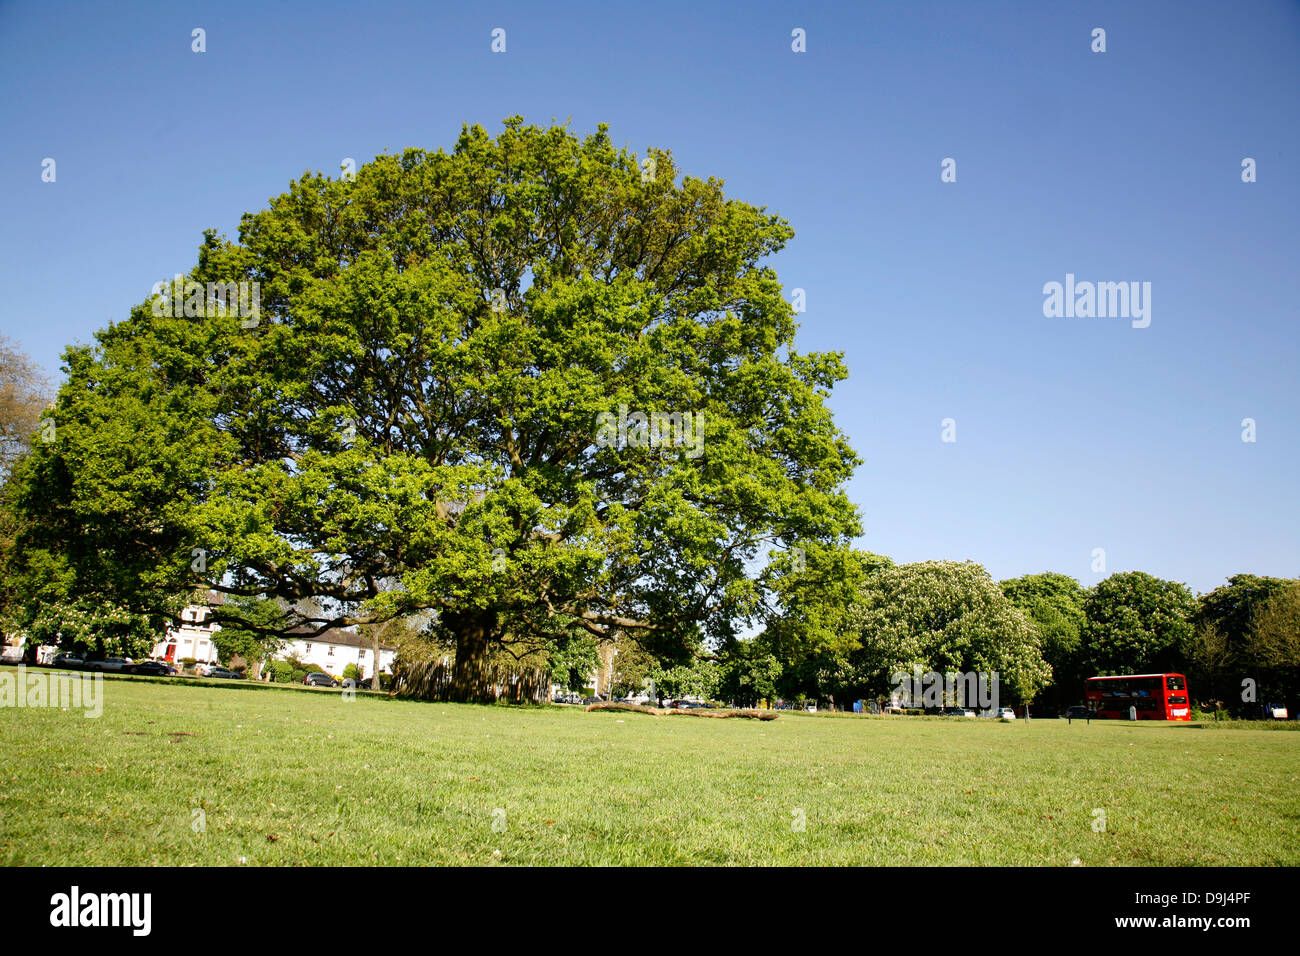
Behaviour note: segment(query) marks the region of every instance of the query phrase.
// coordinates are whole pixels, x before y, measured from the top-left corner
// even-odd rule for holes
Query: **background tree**
[[[771,650],[769,640],[762,635],[753,639],[734,642],[728,648],[720,662],[718,693],[721,698],[742,707],[752,707],[762,700],[771,700],[777,697],[779,683],[785,671],[785,666]]]
[[[841,488],[857,461],[823,402],[846,372],[840,355],[797,352],[794,315],[766,258],[781,249],[793,232],[781,218],[724,195],[720,180],[680,177],[669,152],[652,150],[655,175],[610,142],[605,126],[581,141],[565,129],[528,127],[516,116],[494,140],[481,127],[465,128],[452,153],[411,150],[375,159],[348,182],[310,173],[241,224],[238,244],[207,234],[194,269],[172,293],[201,308],[209,283],[260,282],[260,313],[253,318],[210,305],[197,317],[175,318],[159,296],[99,334],[94,348],[71,348],[56,410],[58,439],[25,470],[20,506],[41,528],[22,545],[31,593],[120,594],[134,608],[154,608],[198,584],[231,594],[321,599],[326,619],[285,618],[278,628],[344,626],[431,611],[439,634],[456,645],[456,697],[473,698],[492,650],[525,638],[548,642],[584,633],[604,642],[625,631],[664,661],[686,660],[701,641],[725,642],[762,603],[766,585],[746,572],[761,547],[844,546],[859,530],[858,515]],[[598,441],[598,416],[628,411],[692,415],[668,442]],[[240,614],[234,604],[216,614],[223,625]]]
[[[652,682],[659,672],[659,662],[632,638],[623,635],[614,645],[613,669],[614,677],[611,693],[615,697],[635,696],[650,691]],[[594,668],[589,666],[586,670],[578,670],[576,675],[581,675],[583,684]],[[582,684],[568,684],[571,689]]]
[[[599,645],[595,638],[587,634],[573,634],[566,640],[556,640],[548,653],[547,665],[554,683],[573,692],[581,692],[588,684],[600,663],[598,651]]]
[[[853,617],[862,647],[850,656],[862,680],[875,694],[889,689],[892,673],[920,668],[924,672],[998,672],[1000,689],[1028,703],[1051,678],[1051,670],[1041,655],[1041,638],[1033,623],[1010,601],[981,565],[971,562],[933,561],[884,569],[866,578]]]
[[[1197,609],[1195,598],[1184,584],[1156,578],[1144,572],[1133,571],[1114,574],[1100,582],[1089,591],[1085,604],[1084,655],[1094,674],[1111,674],[1184,671],[1186,647],[1192,634],[1192,619]]]
[[[1292,580],[1271,594],[1258,615],[1256,630],[1256,644],[1259,663],[1266,667],[1293,667],[1300,662],[1300,581]]]
[[[1259,695],[1262,703],[1281,702],[1294,712],[1300,704],[1300,581],[1291,580],[1283,587],[1272,592],[1257,615],[1254,639],[1254,664],[1259,670]]]
[[[117,656],[139,659],[148,657],[163,630],[165,623],[162,618],[135,613],[111,602],[83,600],[75,602],[45,602],[32,617],[28,627],[31,649],[43,644],[85,653],[94,658]]]
[[[277,653],[281,645],[281,640],[272,634],[267,635],[283,617],[284,611],[277,601],[258,597],[238,596],[233,599],[240,620],[251,621],[253,628],[236,623],[217,629],[211,637],[221,660],[228,662],[236,655],[243,659],[250,674],[256,675],[260,670],[262,663]]]
[[[883,555],[808,542],[793,550],[775,555],[764,574],[770,583],[771,600],[766,604],[760,655],[769,655],[783,665],[775,678],[775,692],[785,699],[840,700],[862,694],[863,681],[848,658],[861,644],[853,623],[852,610],[860,599],[862,584],[870,577],[894,566],[892,560]],[[724,658],[738,650],[733,642],[728,642],[720,649]]]
[[[30,447],[33,440],[38,434],[43,413],[50,403],[53,394],[49,380],[40,367],[9,338],[0,334],[0,484],[7,480],[14,464]]]
[[[1281,578],[1261,578],[1255,575],[1235,575],[1227,585],[1202,596],[1195,634],[1190,655],[1193,671],[1204,676],[1209,693],[1199,693],[1198,697],[1224,701],[1238,713],[1257,715],[1261,705],[1280,704],[1295,708],[1300,687],[1300,581]]]
[[[666,669],[661,669],[655,677],[656,686],[664,698],[696,697],[705,700],[712,700],[717,694],[720,684],[721,672],[717,661],[709,657],[701,656],[686,664],[678,664]]]
[[[12,564],[21,522],[13,504],[13,488],[9,482],[12,468],[42,433],[41,419],[53,396],[50,383],[38,365],[9,339],[0,334],[0,637],[18,627],[22,621],[14,602],[16,569]]]
[[[1086,621],[1084,603],[1087,592],[1074,577],[1052,572],[1042,572],[1003,581],[999,584],[1003,592],[1036,626],[1041,638],[1041,654],[1052,670],[1052,682],[1045,688],[1040,698],[1043,702],[1061,708],[1083,701],[1086,666],[1081,655],[1082,634]]]
[[[1258,682],[1263,678],[1271,681],[1272,676],[1264,673],[1270,667],[1264,662],[1273,656],[1261,643],[1260,625],[1262,615],[1272,599],[1296,585],[1294,580],[1246,574],[1231,576],[1226,584],[1200,596],[1193,620],[1195,631],[1187,649],[1189,677],[1195,699],[1223,701],[1235,711],[1253,710],[1242,698],[1242,679],[1249,678]]]
[[[368,675],[371,690],[381,690],[380,666],[382,645],[387,644],[397,648],[397,657],[406,649],[408,658],[412,656],[412,650],[417,647],[422,649],[416,656],[420,657],[429,656],[431,648],[425,630],[428,622],[417,616],[392,618],[379,622],[363,623],[358,629],[360,636],[370,642],[374,663],[373,672]]]

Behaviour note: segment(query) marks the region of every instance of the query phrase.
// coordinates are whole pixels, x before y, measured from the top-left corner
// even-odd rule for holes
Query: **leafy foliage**
[[[237,622],[248,622],[251,627],[242,623],[232,623],[215,631],[212,638],[222,661],[228,661],[237,655],[251,667],[275,654],[282,643],[273,630],[283,617],[283,611],[278,603],[272,600],[240,596],[233,599],[237,614]]]
[[[688,664],[679,664],[660,671],[655,678],[656,686],[665,698],[695,697],[706,700],[712,699],[717,695],[720,684],[721,673],[718,663],[712,659],[701,657]]]
[[[1086,666],[1082,652],[1082,636],[1086,621],[1084,607],[1087,591],[1073,577],[1053,572],[1045,572],[1003,581],[1000,585],[1004,593],[1035,625],[1040,635],[1042,656],[1052,670],[1051,697],[1061,707],[1082,700]]]
[[[547,665],[554,683],[570,690],[579,690],[587,684],[590,676],[596,669],[599,662],[598,643],[592,636],[584,634],[575,634],[555,642],[548,654]]]
[[[579,632],[607,642],[624,630],[663,660],[685,660],[702,639],[724,642],[762,605],[770,587],[745,570],[762,545],[839,548],[859,530],[857,514],[840,487],[858,461],[823,404],[832,385],[847,375],[839,354],[800,354],[794,347],[795,318],[766,259],[793,234],[781,218],[723,195],[721,182],[680,176],[669,153],[653,150],[658,175],[645,179],[635,156],[612,145],[604,127],[585,139],[511,118],[495,140],[479,127],[465,129],[451,154],[413,149],[366,164],[352,182],[307,173],[262,211],[243,217],[238,244],[207,234],[188,282],[259,281],[258,321],[216,308],[199,320],[155,314],[153,299],[66,356],[68,378],[55,409],[59,437],[23,469],[19,507],[38,527],[23,543],[25,581],[33,598],[118,593],[132,609],[153,609],[198,583],[230,593],[322,601],[323,618],[288,617],[279,625],[345,626],[431,610],[467,667],[506,641],[532,640],[542,649]],[[674,442],[647,448],[597,442],[597,417],[623,408],[695,415],[703,454]],[[238,604],[217,612],[218,623],[240,622]]]
[[[291,683],[295,681],[295,669],[293,664],[287,661],[279,660],[273,660],[267,666],[272,682],[279,683]],[[296,679],[301,680],[301,676],[305,676],[305,671]]]
[[[1087,662],[1095,674],[1112,674],[1179,671],[1183,669],[1185,647],[1192,634],[1192,621],[1197,609],[1196,601],[1185,585],[1156,578],[1144,572],[1132,571],[1114,574],[1098,583],[1089,593],[1084,606],[1087,619],[1084,641]]]
[[[1300,686],[1300,581],[1243,574],[1231,577],[1226,584],[1202,596],[1194,619],[1195,633],[1187,650],[1188,664],[1198,699],[1224,701],[1236,713],[1254,713],[1256,704],[1275,699],[1296,702]],[[1243,684],[1247,679],[1255,683],[1254,700],[1245,699]]]
[[[861,680],[848,658],[861,646],[852,613],[867,579],[895,566],[890,558],[876,554],[832,545],[806,544],[797,551],[777,555],[765,572],[774,596],[773,605],[765,619],[767,626],[750,653],[782,662],[779,673],[764,664],[761,669],[772,672],[773,690],[782,697],[824,699],[860,690]],[[738,650],[734,641],[723,646],[724,656]]]
[[[98,656],[147,657],[158,639],[162,622],[107,602],[82,601],[73,603],[53,602],[42,605],[31,621],[28,631],[34,644],[48,644],[68,649],[77,648]]]
[[[52,392],[50,383],[40,367],[24,352],[4,336],[0,335],[0,483],[6,481],[15,462],[26,453],[38,432],[42,414],[49,403]]]
[[[920,667],[922,671],[998,672],[1001,686],[1009,688],[1022,700],[1031,700],[1051,677],[1051,670],[1041,655],[1041,638],[1034,624],[1014,605],[980,565],[970,562],[932,561],[886,569],[867,578],[854,616],[862,647],[851,656],[860,679],[877,691],[887,686],[891,674]]]
[[[751,640],[734,642],[721,660],[721,672],[719,676],[718,696],[741,707],[754,706],[761,700],[772,700],[778,696],[778,685],[786,667],[770,649],[768,641],[761,638]]]

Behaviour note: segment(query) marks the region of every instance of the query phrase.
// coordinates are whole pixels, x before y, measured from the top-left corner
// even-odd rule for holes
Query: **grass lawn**
[[[0,865],[814,864],[819,865],[942,864],[1121,865],[1300,865],[1300,735],[1253,728],[1050,720],[1006,724],[980,720],[785,713],[769,722],[586,712],[578,708],[478,706],[401,701],[363,695],[348,703],[334,690],[105,677],[101,718],[49,708],[0,708]]]

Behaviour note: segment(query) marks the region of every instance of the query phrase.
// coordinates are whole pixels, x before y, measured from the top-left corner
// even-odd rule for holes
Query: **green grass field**
[[[0,863],[7,865],[370,865],[482,864],[927,865],[1300,865],[1300,735],[1250,728],[1138,723],[995,722],[957,719],[787,714],[768,722],[592,712],[562,707],[513,708],[400,701],[363,695],[346,703],[337,691],[109,677],[103,683],[103,716],[90,720],[75,710],[0,707]]]

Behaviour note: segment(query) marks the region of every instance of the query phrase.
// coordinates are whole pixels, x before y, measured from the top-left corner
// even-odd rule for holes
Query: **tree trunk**
[[[489,611],[478,611],[465,614],[444,614],[443,623],[456,635],[456,651],[451,690],[451,700],[462,702],[492,702],[495,697],[489,686],[489,655],[497,628],[496,613]]]
[[[381,638],[383,634],[388,632],[398,618],[392,618],[376,628],[371,627],[371,633],[373,652],[373,670],[370,680],[371,689],[378,692],[381,688],[380,676],[381,668]]]

